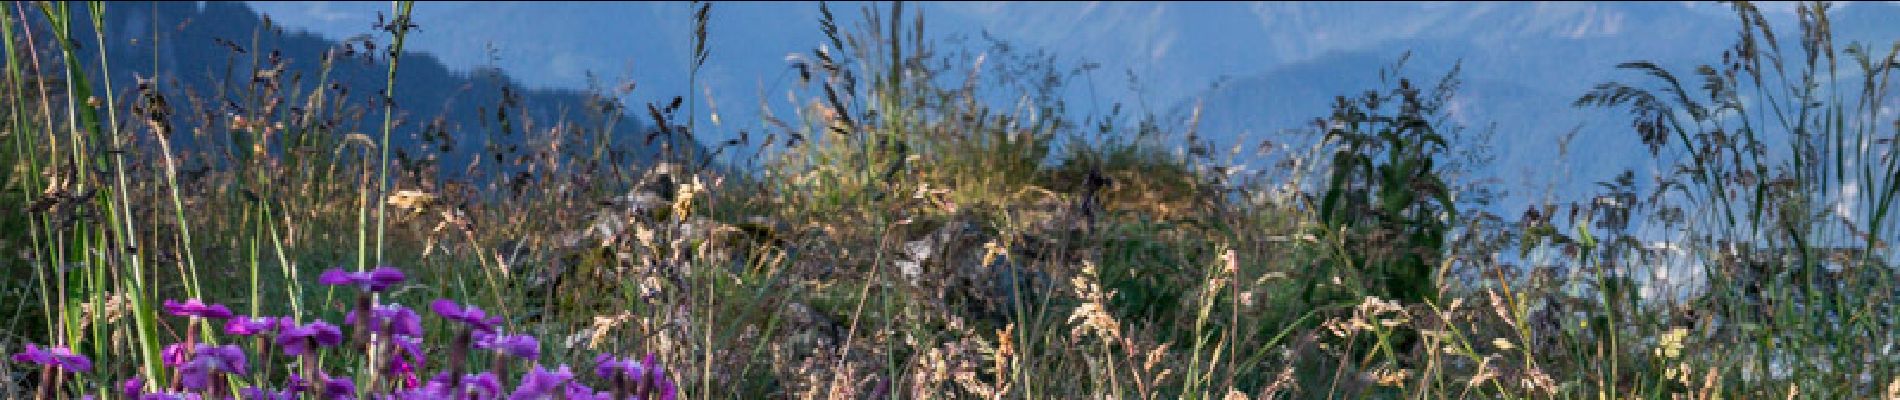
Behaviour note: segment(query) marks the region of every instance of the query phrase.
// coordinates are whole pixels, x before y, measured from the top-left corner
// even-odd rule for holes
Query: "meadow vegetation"
[[[1328,99],[1335,107],[1279,145],[1214,144],[1195,122],[1126,114],[1083,115],[1055,94],[1092,69],[1005,45],[946,49],[926,36],[923,14],[898,2],[865,8],[861,26],[841,26],[827,5],[815,25],[828,41],[787,59],[796,113],[774,116],[761,100],[766,129],[702,147],[661,145],[708,137],[699,96],[631,107],[603,94],[599,113],[631,111],[650,123],[646,138],[614,137],[595,124],[524,120],[510,101],[482,105],[500,129],[526,137],[517,150],[484,149],[468,167],[430,163],[432,148],[398,148],[392,137],[435,134],[384,96],[396,87],[404,37],[436,21],[411,21],[409,1],[392,8],[378,52],[305,55],[323,64],[313,83],[287,80],[282,58],[247,56],[250,71],[217,92],[170,93],[148,81],[114,87],[103,33],[71,30],[76,17],[102,24],[103,3],[14,2],[5,7],[0,236],[3,332],[0,394],[10,398],[902,398],[1900,398],[1893,208],[1900,184],[1890,79],[1900,66],[1900,44],[1834,44],[1825,4],[1803,5],[1797,30],[1773,30],[1753,4],[1733,2],[1739,35],[1720,60],[1683,73],[1631,60],[1580,60],[1633,71],[1630,80],[1604,83],[1575,100],[1629,124],[1666,171],[1648,183],[1626,172],[1595,197],[1540,205],[1515,216],[1489,213],[1470,132],[1447,121],[1459,74],[1413,77],[1401,61],[1364,91]],[[389,86],[345,93],[323,79],[342,57],[369,57],[388,70]],[[693,75],[708,58],[704,27],[720,22],[712,4],[694,4]],[[1250,168],[1234,161],[1249,150],[1272,165]],[[363,107],[386,110],[378,121],[352,121]]]

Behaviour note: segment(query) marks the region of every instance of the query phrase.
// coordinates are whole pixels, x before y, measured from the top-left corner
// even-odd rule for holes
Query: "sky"
[[[412,48],[439,56],[451,67],[462,69],[492,63],[519,74],[515,79],[535,87],[587,88],[589,74],[663,74],[680,66],[690,32],[688,2],[426,2],[416,6],[416,18],[426,28],[416,36]],[[934,32],[972,34],[986,29],[1014,41],[1045,42],[1037,38],[1008,34],[1057,33],[1063,47],[1084,46],[1104,61],[1166,57],[1172,44],[1184,42],[1243,42],[1219,30],[1167,32],[1159,27],[1172,11],[1161,7],[1105,7],[1103,2],[1017,2],[976,1],[912,3],[924,9]],[[817,30],[817,2],[738,2],[716,2],[710,42],[734,46],[737,53],[771,48],[770,52],[805,51],[824,40]],[[250,5],[288,27],[308,30],[336,39],[369,32],[379,13],[391,13],[391,3],[370,1],[250,1]],[[1260,24],[1270,24],[1271,2],[1230,2],[1218,4],[1188,2],[1177,8],[1219,9],[1257,17]],[[853,19],[864,2],[833,2],[830,8],[844,19]],[[716,53],[712,64],[754,65],[760,56],[748,61],[744,55]],[[1758,2],[1760,7],[1772,13],[1793,14],[1795,2]],[[1708,2],[1677,2],[1686,8],[1726,14],[1725,6]],[[1225,63],[1204,55],[1172,55],[1202,57],[1201,62]],[[1471,7],[1475,5],[1440,2],[1443,7]],[[1110,14],[1108,8],[1125,8],[1131,11]],[[1249,72],[1237,66],[1221,73]]]

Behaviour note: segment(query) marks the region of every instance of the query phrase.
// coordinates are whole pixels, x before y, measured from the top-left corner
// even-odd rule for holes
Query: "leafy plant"
[[[1333,148],[1331,171],[1317,209],[1323,231],[1318,233],[1336,245],[1337,272],[1364,279],[1364,294],[1410,302],[1436,301],[1438,288],[1434,273],[1443,259],[1447,235],[1458,212],[1438,162],[1447,155],[1448,143],[1435,120],[1454,92],[1458,82],[1455,67],[1429,92],[1413,85],[1409,79],[1399,78],[1396,88],[1386,92],[1370,91],[1356,98],[1338,97],[1329,118],[1319,122]],[[1313,301],[1312,286],[1309,282],[1308,299]]]

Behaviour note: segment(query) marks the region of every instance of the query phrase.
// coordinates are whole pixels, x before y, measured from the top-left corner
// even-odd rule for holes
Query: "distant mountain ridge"
[[[1576,199],[1625,168],[1652,174],[1658,167],[1626,127],[1627,118],[1618,110],[1572,108],[1569,103],[1596,83],[1615,79],[1641,81],[1637,75],[1614,68],[1620,62],[1648,59],[1685,74],[1695,63],[1716,61],[1740,28],[1730,7],[1711,2],[927,2],[907,8],[923,11],[929,36],[989,34],[1023,48],[1049,49],[1068,63],[1097,62],[1101,68],[1069,88],[1070,104],[1082,113],[1103,112],[1116,101],[1135,112],[1152,111],[1179,121],[1197,104],[1203,105],[1199,133],[1220,147],[1254,147],[1261,139],[1324,115],[1333,97],[1378,88],[1378,72],[1409,50],[1413,55],[1405,72],[1416,79],[1434,79],[1462,60],[1464,84],[1455,118],[1474,131],[1496,126],[1491,144],[1496,159],[1488,173],[1515,194],[1498,209],[1517,209],[1540,198]],[[606,77],[629,72],[645,98],[711,91],[717,96],[729,130],[748,121],[761,96],[775,103],[784,99],[785,53],[810,51],[821,43],[815,3],[715,2],[710,39],[713,54],[697,88],[683,83],[687,7],[682,3],[424,4],[417,7],[423,22],[439,21],[443,29],[426,33],[457,60],[473,60],[491,42],[508,70],[546,71],[541,83],[574,85],[577,67]],[[388,4],[336,2],[260,3],[299,26],[313,26],[334,36],[360,30]],[[1832,14],[1839,45],[1874,39],[1878,50],[1900,35],[1900,8],[1889,2],[1837,3]],[[1792,3],[1759,3],[1786,44],[1797,36]],[[861,2],[831,2],[845,29],[857,28]],[[1566,140],[1568,156],[1559,158],[1557,143]]]
[[[1609,180],[1625,169],[1635,170],[1641,183],[1661,170],[1629,127],[1624,109],[1573,108],[1570,103],[1597,83],[1614,80],[1649,85],[1655,81],[1615,67],[1621,62],[1648,60],[1687,77],[1695,64],[1716,62],[1741,28],[1732,11],[1700,9],[1667,3],[1505,3],[1458,5],[1408,4],[1393,9],[1409,15],[1400,21],[1425,21],[1437,29],[1400,35],[1369,25],[1365,35],[1390,38],[1343,51],[1335,51],[1234,79],[1173,105],[1171,115],[1184,115],[1196,104],[1203,106],[1201,130],[1220,143],[1249,144],[1274,137],[1276,131],[1304,127],[1313,118],[1326,116],[1333,97],[1379,88],[1377,72],[1410,51],[1406,74],[1416,82],[1435,79],[1460,62],[1463,82],[1452,118],[1470,130],[1494,129],[1490,142],[1495,158],[1488,176],[1513,193],[1494,205],[1493,211],[1520,210],[1547,197],[1559,201],[1587,198],[1597,190],[1595,183]],[[1839,48],[1853,41],[1868,41],[1881,54],[1900,34],[1900,7],[1883,1],[1837,5],[1832,18]],[[1795,54],[1799,36],[1792,14],[1768,14],[1788,54]],[[1386,27],[1399,32],[1412,32],[1410,22]],[[1844,75],[1853,69],[1843,64]]]
[[[284,90],[308,93],[315,91],[323,54],[346,44],[276,24],[267,30],[268,21],[242,2],[211,1],[203,2],[107,3],[106,32],[114,88],[125,94],[136,84],[135,77],[159,77],[158,84],[181,114],[196,111],[233,112],[233,104],[207,106],[212,110],[193,110],[186,100],[193,93],[203,96],[236,91],[253,82],[252,63],[282,57]],[[456,73],[429,54],[405,50],[397,75],[394,99],[400,122],[390,138],[403,156],[419,158],[438,152],[440,171],[452,175],[492,149],[529,145],[527,128],[540,135],[557,124],[579,124],[611,130],[616,143],[633,144],[624,148],[626,162],[646,162],[658,154],[660,143],[645,143],[650,124],[643,114],[624,114],[608,129],[606,119],[610,115],[605,100],[579,90],[526,88],[502,71],[484,67],[469,73]],[[335,134],[362,133],[374,137],[381,134],[382,108],[375,99],[384,91],[388,66],[384,58],[367,56],[387,49],[389,38],[385,35],[350,41],[356,57],[338,57],[328,76],[330,96],[343,95],[355,126],[333,127]],[[83,48],[93,42],[83,6],[75,8]],[[505,94],[513,98],[509,111],[512,124],[505,132],[497,122]],[[704,154],[703,148],[688,138],[674,143],[685,153]],[[96,61],[88,57],[89,71],[97,71]],[[189,146],[190,134],[176,138]]]

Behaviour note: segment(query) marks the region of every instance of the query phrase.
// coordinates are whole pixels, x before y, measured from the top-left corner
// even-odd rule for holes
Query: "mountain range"
[[[1725,4],[1680,2],[927,2],[906,10],[921,10],[930,38],[986,35],[1024,47],[1047,49],[1071,64],[1099,64],[1083,87],[1070,87],[1071,104],[1090,104],[1087,114],[1118,102],[1179,121],[1200,106],[1199,134],[1220,147],[1250,147],[1327,113],[1333,97],[1380,88],[1379,72],[1409,53],[1404,75],[1426,82],[1460,64],[1463,83],[1450,116],[1469,131],[1491,132],[1484,144],[1495,158],[1482,174],[1498,180],[1509,194],[1494,206],[1507,211],[1544,198],[1577,199],[1627,168],[1647,177],[1660,168],[1629,129],[1622,110],[1573,108],[1571,102],[1597,83],[1612,80],[1640,82],[1641,75],[1614,68],[1618,63],[1645,59],[1686,74],[1694,64],[1716,62],[1741,29],[1733,12]],[[424,29],[414,37],[416,50],[439,56],[451,68],[495,67],[531,86],[566,88],[602,87],[628,78],[638,86],[628,103],[656,102],[691,91],[711,105],[695,117],[710,123],[710,108],[719,109],[726,124],[702,135],[702,140],[720,140],[740,129],[754,128],[759,100],[781,101],[792,77],[784,55],[810,51],[823,43],[816,3],[714,2],[708,42],[713,52],[694,89],[686,81],[691,5],[683,3],[481,3],[421,3],[415,12]],[[363,33],[390,7],[386,2],[250,2],[285,25],[333,38]],[[1900,7],[1887,1],[1837,4],[1832,14],[1839,42],[1873,41],[1879,49],[1900,35]],[[1792,3],[1760,3],[1789,47],[1797,29]],[[858,26],[863,2],[829,3],[847,30]],[[1243,154],[1239,161],[1260,161]]]
[[[173,141],[189,148],[195,140],[248,141],[250,133],[197,123],[257,112],[253,97],[266,82],[276,82],[284,93],[309,93],[323,89],[335,116],[328,132],[336,135],[363,134],[374,138],[380,134],[383,111],[380,100],[387,84],[387,36],[332,38],[285,27],[240,2],[213,1],[205,2],[106,2],[105,41],[112,68],[111,81],[121,100],[127,98],[140,78],[149,78],[174,108],[174,126],[201,131],[174,135]],[[478,157],[488,160],[485,171],[506,171],[524,149],[547,141],[558,124],[566,136],[594,136],[590,132],[611,131],[613,137],[643,137],[652,130],[644,113],[609,117],[621,113],[609,100],[583,90],[558,87],[531,87],[514,80],[506,70],[446,65],[424,50],[403,52],[393,95],[397,123],[390,140],[399,158],[424,162],[431,158],[444,174],[464,172]],[[649,162],[667,141],[618,141],[619,163]],[[74,7],[82,54],[92,54],[91,24],[83,7]],[[276,107],[277,112],[301,112],[303,97],[292,97],[290,103]],[[684,152],[703,153],[695,142],[682,140],[672,144]],[[322,60],[325,54],[335,54],[332,68],[325,74]],[[98,71],[96,57],[86,57],[87,71]]]

